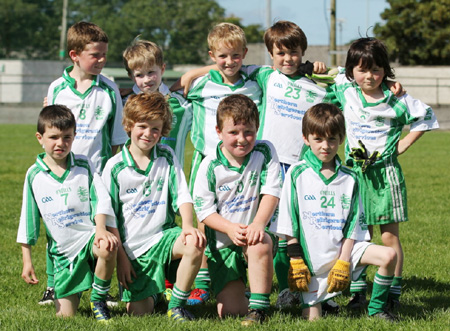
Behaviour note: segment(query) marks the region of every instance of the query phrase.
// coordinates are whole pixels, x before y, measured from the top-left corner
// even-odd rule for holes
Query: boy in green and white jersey
[[[47,104],[64,104],[74,113],[77,123],[76,136],[73,146],[74,153],[86,155],[94,165],[97,172],[100,174],[106,162],[117,150],[118,146],[123,145],[127,137],[121,125],[122,115],[122,104],[119,91],[116,84],[100,74],[106,62],[106,55],[108,48],[108,38],[105,32],[93,23],[79,22],[70,27],[67,33],[67,44],[68,54],[74,65],[65,69],[62,77],[54,81],[48,89]]]
[[[102,174],[102,178],[110,193],[117,218],[121,242],[119,246],[117,271],[118,279],[124,288],[122,301],[127,302],[127,312],[136,315],[153,313],[155,302],[155,296],[164,291],[166,277],[174,283],[173,291],[168,310],[169,318],[182,322],[194,319],[193,315],[184,308],[196,275],[200,267],[206,240],[203,234],[193,227],[193,214],[192,201],[182,169],[172,149],[166,145],[158,144],[162,135],[168,135],[172,121],[172,114],[164,96],[158,92],[131,95],[125,105],[123,124],[130,138],[121,152],[109,160]],[[179,210],[182,220],[182,229],[175,225],[175,214]]]
[[[55,272],[54,278],[56,315],[61,316],[74,316],[79,303],[79,293],[92,287],[91,306],[97,320],[106,321],[111,317],[105,302],[115,265],[118,240],[110,231],[116,227],[115,217],[110,198],[99,176],[88,159],[84,156],[72,154],[71,148],[75,135],[75,118],[67,107],[60,105],[52,105],[44,108],[39,115],[37,138],[46,151],[38,156],[36,162],[27,172],[24,188],[23,201],[17,241],[22,244],[23,262],[22,278],[29,284],[38,284],[31,258],[31,245],[35,245],[39,235],[40,217],[45,225],[48,240],[47,251]]]
[[[266,141],[255,141],[259,120],[257,107],[251,99],[243,95],[238,94],[228,96],[220,102],[217,112],[217,133],[220,139],[215,155],[208,155],[200,165],[194,187],[194,206],[199,221],[206,225],[208,267],[211,278],[212,289],[216,296],[218,313],[221,318],[230,315],[243,315],[247,312],[243,325],[262,323],[270,306],[269,298],[272,284],[273,268],[272,258],[273,238],[265,230],[278,203],[281,186],[281,174],[277,155],[271,143]],[[247,262],[251,294],[249,304],[245,295]]]
[[[344,72],[337,76],[335,86],[336,96],[341,104],[345,117],[347,138],[345,152],[347,165],[352,166],[359,177],[366,220],[370,231],[374,225],[380,225],[382,242],[387,246],[394,248],[397,254],[398,260],[389,298],[391,307],[398,308],[401,291],[402,271],[404,256],[399,236],[399,224],[408,220],[407,209],[406,186],[398,156],[402,154],[427,131],[439,128],[439,126],[431,107],[407,95],[395,97],[386,85],[387,78],[395,78],[390,64],[387,50],[382,42],[373,38],[360,38],[353,43],[349,49]],[[410,131],[405,137],[401,138],[402,131],[405,125],[410,125]]]
[[[304,155],[303,160],[291,166],[284,181],[279,208],[279,216],[271,225],[270,230],[281,236],[287,236],[290,265],[288,279],[290,290],[300,292],[303,310],[303,317],[312,320],[320,318],[322,314],[321,303],[343,291],[350,283],[350,274],[355,280],[367,265],[378,265],[379,269],[375,276],[373,290],[369,308],[369,315],[393,322],[397,318],[385,309],[396,263],[396,252],[391,248],[372,244],[366,241],[369,237],[360,209],[358,182],[356,174],[342,165],[337,154],[338,149],[345,137],[345,127],[343,114],[336,106],[329,104],[317,104],[306,111],[302,124],[302,130],[305,142],[310,148]]]
[[[191,172],[190,184],[191,190],[196,177],[196,171],[202,159],[206,156],[211,155],[215,155],[217,144],[219,140],[215,131],[216,123],[216,112],[220,101],[227,96],[233,94],[243,94],[249,97],[258,105],[260,102],[261,92],[256,82],[249,80],[249,78],[241,69],[243,60],[247,52],[245,34],[241,28],[231,23],[219,23],[209,33],[208,37],[209,55],[211,60],[215,62],[218,70],[210,70],[208,74],[197,79],[193,82],[187,95],[187,99],[192,103],[193,109],[193,121],[191,133],[191,140],[195,149],[193,157]]]
[[[96,171],[100,174],[107,160],[116,153],[118,147],[126,141],[127,137],[121,124],[122,116],[122,105],[120,95],[116,85],[111,81],[100,74],[106,62],[106,55],[108,48],[108,37],[102,29],[93,23],[79,22],[68,29],[67,36],[67,44],[68,54],[74,65],[65,69],[62,77],[51,83],[44,105],[62,104],[67,106],[74,114],[77,122],[76,135],[73,145],[73,153],[84,155],[93,163]],[[51,303],[53,299],[53,273],[52,268],[47,258],[47,288],[39,304]]]
[[[123,99],[124,106],[130,94],[148,93],[158,91],[167,98],[173,114],[173,118],[171,131],[167,137],[161,137],[161,143],[170,146],[174,151],[181,165],[184,165],[185,142],[192,125],[192,105],[178,92],[170,92],[169,88],[161,81],[165,70],[165,65],[162,51],[160,47],[151,41],[141,40],[136,40],[123,52],[123,61],[129,76],[135,84],[132,89]]]

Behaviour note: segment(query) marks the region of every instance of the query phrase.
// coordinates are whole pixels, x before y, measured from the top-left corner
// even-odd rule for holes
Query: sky
[[[329,45],[330,0],[271,0],[271,23],[275,22],[279,20],[288,20],[293,22],[300,26],[305,33],[307,37],[309,45]],[[373,36],[373,28],[376,23],[383,23],[380,15],[389,5],[386,0],[336,0],[336,18],[337,22],[336,39],[337,45],[345,44],[362,36]],[[216,0],[218,4],[226,10],[226,16],[234,15],[241,18],[244,25],[255,24],[260,24],[264,29],[267,28],[266,21],[266,0]]]

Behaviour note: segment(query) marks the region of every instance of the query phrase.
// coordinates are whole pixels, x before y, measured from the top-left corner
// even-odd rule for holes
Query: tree
[[[62,1],[36,0],[32,1],[20,0],[0,0],[0,57],[11,58],[15,57],[38,58],[51,58],[53,53],[56,58],[59,40],[58,29],[60,22],[54,19],[61,16],[55,12],[57,8],[56,4]]]
[[[251,24],[247,26],[244,26],[241,22],[242,19],[233,15],[224,19],[225,22],[231,23],[236,25],[242,28],[246,36],[247,43],[259,43],[263,42],[264,31],[263,27],[259,24]]]
[[[223,19],[224,11],[214,0],[168,0],[162,1],[158,0],[106,0],[79,0],[74,2],[71,9],[77,13],[72,17],[73,21],[84,20],[94,22],[103,28],[110,38],[108,55],[109,61],[122,61],[122,51],[138,36],[143,39],[151,40],[163,48],[166,62],[171,64],[182,63],[203,63],[207,55],[207,44],[206,40],[208,32],[212,25]]]
[[[381,16],[387,23],[383,25],[379,24],[375,26],[374,32],[380,39],[384,41],[390,53],[391,60],[395,60],[404,65],[450,65],[450,0],[388,0],[390,7],[383,12]]]

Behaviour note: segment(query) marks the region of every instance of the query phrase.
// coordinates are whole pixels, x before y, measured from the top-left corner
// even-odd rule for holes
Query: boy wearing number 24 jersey
[[[372,244],[366,241],[369,237],[361,215],[357,175],[342,165],[337,154],[338,149],[345,137],[345,122],[342,112],[334,105],[321,103],[310,108],[305,114],[302,124],[303,139],[310,148],[305,154],[303,160],[291,166],[284,181],[277,220],[271,225],[270,230],[280,236],[285,236],[288,242],[288,254],[290,258],[290,266],[288,280],[290,290],[300,292],[303,306],[303,316],[311,321],[322,316],[321,303],[345,290],[350,282],[350,274],[355,280],[367,265],[378,265],[379,269],[375,276],[372,296],[369,305],[369,315],[391,321],[397,318],[385,309],[396,263],[396,252],[391,248]]]

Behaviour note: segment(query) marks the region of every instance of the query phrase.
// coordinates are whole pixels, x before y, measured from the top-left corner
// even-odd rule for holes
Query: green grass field
[[[260,329],[285,330],[303,329],[317,330],[450,330],[450,248],[449,244],[450,232],[448,224],[450,209],[449,163],[450,159],[450,131],[429,132],[400,158],[407,180],[410,221],[400,226],[402,242],[405,254],[403,294],[401,300],[403,305],[400,311],[401,321],[393,325],[366,317],[366,313],[356,313],[343,308],[339,315],[330,317],[311,323],[300,319],[300,309],[285,311],[270,310],[270,320]],[[166,319],[163,306],[153,315],[140,318],[126,316],[123,302],[113,310],[114,320],[106,326],[98,324],[92,317],[88,304],[88,295],[84,293],[77,317],[68,319],[56,318],[53,306],[42,307],[37,304],[46,285],[45,264],[45,236],[41,236],[33,251],[34,264],[40,284],[36,286],[27,285],[21,278],[22,265],[20,245],[15,242],[21,205],[23,181],[27,168],[34,162],[36,154],[43,151],[34,137],[35,125],[0,125],[1,154],[0,165],[0,220],[2,228],[0,235],[0,290],[0,330],[48,330],[61,329],[74,330],[99,329],[126,330],[161,329],[180,329],[180,325]],[[183,324],[182,329],[191,330],[230,330],[241,329],[239,318],[229,318],[222,321],[217,318],[214,302],[210,301],[207,305],[194,307],[190,310],[198,317],[197,321]],[[350,293],[346,292],[336,299],[339,304],[346,305]],[[369,288],[376,269],[371,267],[368,274]],[[274,290],[271,297],[272,305],[276,300],[277,285],[274,280]],[[113,280],[112,294],[117,294],[117,281]],[[379,231],[375,231],[374,241],[379,243]]]

